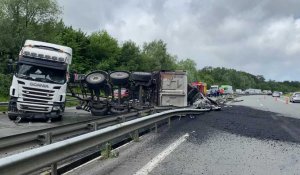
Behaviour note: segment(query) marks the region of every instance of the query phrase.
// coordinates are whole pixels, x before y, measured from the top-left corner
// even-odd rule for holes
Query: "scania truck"
[[[26,40],[25,43],[20,52],[12,82],[10,89],[10,99],[8,109],[8,117],[12,120],[20,120],[24,118],[41,118],[49,120],[55,119],[61,119],[65,107],[66,91],[69,74],[69,66],[72,60],[72,49],[69,47],[43,42],[30,40]]]

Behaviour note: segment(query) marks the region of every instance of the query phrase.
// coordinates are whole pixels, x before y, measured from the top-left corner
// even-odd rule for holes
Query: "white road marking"
[[[164,150],[155,157],[143,167],[138,171],[133,175],[147,175],[162,161],[170,154],[182,143],[185,141],[186,141],[187,137],[189,137],[189,135],[187,132],[186,134],[182,136],[177,140],[170,145]]]

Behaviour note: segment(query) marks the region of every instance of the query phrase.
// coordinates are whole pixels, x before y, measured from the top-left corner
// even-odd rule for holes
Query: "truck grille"
[[[52,108],[50,107],[52,106],[45,106],[37,105],[33,105],[21,103],[19,104],[20,108],[19,109],[24,111],[35,112],[50,112]]]
[[[50,101],[52,101],[54,94],[55,91],[53,90],[42,89],[27,87],[23,87],[22,91],[23,101],[25,102],[42,103],[46,104]]]

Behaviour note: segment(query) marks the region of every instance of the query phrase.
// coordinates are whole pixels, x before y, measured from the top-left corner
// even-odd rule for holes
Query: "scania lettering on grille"
[[[30,86],[35,86],[45,88],[49,88],[49,86],[45,84],[38,83],[34,83],[32,82],[31,81]]]

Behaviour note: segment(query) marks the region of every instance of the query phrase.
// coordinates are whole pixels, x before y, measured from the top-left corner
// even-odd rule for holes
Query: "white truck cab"
[[[69,66],[72,60],[72,49],[68,47],[44,42],[29,40],[26,41],[19,54],[19,59],[17,65],[17,69],[14,75],[10,89],[10,94],[11,98],[9,104],[8,115],[11,120],[15,120],[17,117],[21,118],[25,117],[30,118],[44,118],[48,119],[57,118],[61,118],[61,115],[65,107],[66,91],[68,78]]]
[[[217,85],[212,85],[210,88],[210,93],[211,95],[217,93],[218,89],[219,91],[219,86]]]

